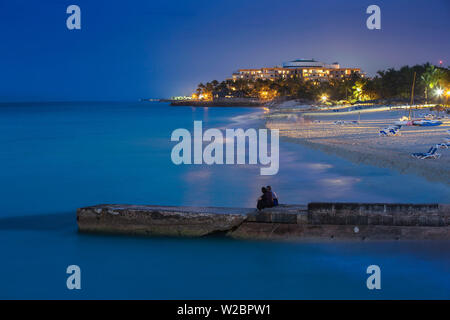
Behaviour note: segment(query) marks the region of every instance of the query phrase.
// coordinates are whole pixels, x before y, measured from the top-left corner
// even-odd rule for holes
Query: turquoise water
[[[81,235],[76,232],[75,211],[77,207],[103,203],[253,207],[261,186],[271,184],[283,203],[302,203],[319,201],[450,202],[450,189],[447,185],[429,182],[412,175],[403,175],[388,169],[353,164],[345,160],[294,144],[280,142],[280,170],[276,176],[259,176],[259,166],[209,166],[205,165],[177,166],[170,161],[170,152],[175,143],[170,142],[170,135],[176,127],[192,130],[193,120],[202,120],[205,127],[225,128],[256,127],[261,125],[257,117],[261,110],[244,108],[172,108],[164,104],[148,103],[25,103],[0,105],[0,165],[1,171],[0,250],[2,259],[0,266],[0,298],[132,298],[139,299],[266,298],[275,299],[326,298],[450,298],[450,251],[448,242],[312,243],[253,242],[213,238],[193,239],[140,238]],[[374,292],[366,288],[366,267],[372,264],[380,265],[382,272],[382,290]],[[66,266],[78,264],[82,271],[82,291],[69,291],[66,287]]]

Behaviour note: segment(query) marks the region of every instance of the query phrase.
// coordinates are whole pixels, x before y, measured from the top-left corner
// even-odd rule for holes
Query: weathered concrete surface
[[[307,241],[312,240],[316,241],[339,240],[450,240],[450,227],[428,227],[384,226],[380,225],[366,226],[342,225],[330,225],[288,224],[254,223],[244,222],[241,226],[227,235],[237,239],[281,240],[303,240]]]
[[[265,209],[261,211],[255,211],[247,215],[246,221],[251,222],[277,223],[298,223],[298,215],[304,215],[306,220],[307,210],[307,206],[303,205],[281,205],[279,206]]]
[[[240,226],[227,235],[240,239],[256,239],[305,240],[441,240],[450,239],[450,229],[449,225],[450,211],[450,205],[426,204],[383,204],[337,203],[311,203],[307,206],[288,206],[266,209],[258,213],[251,214]]]
[[[181,236],[203,236],[219,234],[241,239],[298,239],[330,240],[334,239],[351,240],[416,240],[431,239],[450,240],[450,206],[434,204],[369,204],[347,203],[311,203],[307,206],[299,205],[282,205],[260,211],[244,208],[180,207],[118,205],[101,205],[77,209],[78,224],[80,232],[94,232],[143,235]]]
[[[180,236],[203,236],[220,232],[227,232],[239,226],[245,219],[248,212],[254,210],[250,209],[238,210],[234,208],[214,208],[180,207],[146,206],[124,205],[99,205],[77,209],[77,218],[79,230],[83,232],[94,232],[145,235]]]
[[[450,205],[428,204],[394,204],[372,203],[310,203],[308,206],[308,223],[313,224],[352,225],[379,225],[402,226],[448,226],[450,222]]]

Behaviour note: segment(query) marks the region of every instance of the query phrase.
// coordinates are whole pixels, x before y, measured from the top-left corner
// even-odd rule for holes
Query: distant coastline
[[[215,99],[210,101],[198,100],[160,100],[160,102],[170,102],[170,106],[181,106],[202,107],[263,107],[265,104],[265,102],[258,99],[241,98],[237,98],[231,99]]]

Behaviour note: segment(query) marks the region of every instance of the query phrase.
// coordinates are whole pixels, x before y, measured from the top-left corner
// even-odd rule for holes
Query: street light
[[[323,94],[320,99],[323,101],[321,102],[326,102],[328,98],[328,96],[324,94]]]
[[[438,97],[438,101],[441,103],[442,103],[442,99],[441,98],[444,92],[445,91],[441,88],[436,88],[435,92],[434,92],[437,97]],[[439,116],[439,111],[438,114]]]
[[[441,88],[437,88],[435,91],[435,95],[439,97],[441,97],[444,92],[445,91]]]

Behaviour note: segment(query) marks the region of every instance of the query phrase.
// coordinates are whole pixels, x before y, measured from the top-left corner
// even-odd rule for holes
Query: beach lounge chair
[[[450,147],[450,143],[446,142],[447,143],[442,143],[436,144],[436,147],[439,149],[448,149]]]
[[[441,154],[435,152],[439,149],[435,146],[432,146],[426,153],[415,153],[411,154],[412,157],[423,160],[426,159],[439,159],[441,155]]]
[[[394,128],[390,128],[389,131],[391,136],[395,136],[400,135],[400,133],[399,129]]]
[[[400,132],[399,127],[392,127],[394,126],[386,128],[385,128],[379,131],[379,136],[396,136],[400,135]]]

